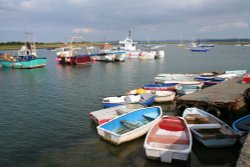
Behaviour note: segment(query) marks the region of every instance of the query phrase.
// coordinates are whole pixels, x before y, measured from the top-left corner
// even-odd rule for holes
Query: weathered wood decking
[[[249,167],[250,165],[250,135],[248,134],[243,146],[241,150],[241,152],[237,162],[237,165],[235,166],[240,167]]]
[[[176,100],[177,105],[183,103],[193,106],[197,105],[202,106],[210,104],[214,105],[220,108],[226,108],[229,110],[237,110],[244,106],[245,105],[244,96],[244,94],[243,96],[245,90],[250,87],[250,83],[244,84],[241,83],[242,77],[237,77],[221,83],[217,85],[206,88],[201,90],[201,91],[179,97]]]

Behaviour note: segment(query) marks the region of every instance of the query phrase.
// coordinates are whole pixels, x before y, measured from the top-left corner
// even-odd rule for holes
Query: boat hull
[[[33,60],[27,61],[22,61],[18,62],[12,61],[4,61],[3,59],[2,63],[2,66],[6,68],[22,69],[26,69],[39,68],[44,67],[46,64],[46,58],[38,58]]]
[[[194,133],[194,138],[204,145],[205,147],[212,148],[222,148],[231,146],[235,144],[237,140],[237,138],[235,137],[230,138],[224,137],[222,135],[221,139],[219,136],[216,138],[211,138],[209,139],[203,138],[197,135],[196,136],[194,132],[193,135]],[[192,129],[190,130],[193,132],[196,130]]]
[[[58,56],[57,59],[57,61],[60,63],[58,64],[71,65],[82,65],[89,64],[91,63],[91,59],[89,55],[78,55],[80,56],[72,57],[62,57]]]
[[[132,111],[140,108],[144,108],[146,106],[139,104],[129,104],[125,105],[121,105],[114,107],[107,108],[95,111],[89,113],[89,116],[95,123],[99,125],[109,121],[121,115]]]
[[[157,83],[153,84],[144,84],[143,87],[145,90],[151,90],[158,91],[171,90],[175,90],[175,86],[179,83],[170,83],[162,84]]]
[[[173,159],[186,161],[188,158],[191,152],[192,146],[192,136],[190,130],[187,126],[186,122],[183,118],[179,117],[171,116],[163,116],[160,121],[153,126],[149,131],[145,139],[144,146],[145,151],[147,158],[155,160],[159,160],[162,162],[166,162],[171,163]],[[168,120],[165,123],[164,120]]]
[[[154,94],[155,98],[154,102],[158,103],[165,102],[173,101],[175,97],[176,93],[173,91],[160,91],[150,90],[146,90],[142,88],[138,88],[140,89],[135,89],[128,92],[128,94],[133,95],[137,94],[150,93]]]
[[[159,120],[162,115],[162,111],[161,107],[156,106],[154,107],[149,107],[135,110],[126,114],[120,116],[116,118],[97,127],[97,131],[100,137],[109,142],[113,144],[117,145],[133,140],[146,134],[149,129]],[[136,128],[132,128],[125,126],[125,125],[122,121],[126,122],[130,122],[126,124],[131,124]],[[147,120],[147,117],[144,116],[148,114],[151,114],[155,116]]]
[[[126,104],[135,104],[137,103],[142,104],[146,106],[149,106],[153,104],[155,100],[155,96],[154,95],[150,93],[145,93],[147,94],[136,95],[132,95],[117,97],[108,97],[104,98],[102,104],[103,102],[103,107],[106,108],[113,107]],[[124,98],[127,100],[123,101],[119,101],[118,97],[119,98],[124,99]],[[134,99],[132,98],[135,97]],[[131,100],[128,100],[129,99]]]
[[[220,148],[227,147],[231,146],[235,144],[238,138],[238,134],[229,126],[225,123],[216,117],[204,111],[197,108],[186,108],[184,111],[182,116],[186,119],[195,139],[196,139],[205,146],[209,148]]]
[[[232,126],[234,130],[235,129],[237,131],[239,131],[250,132],[250,125],[249,127],[250,121],[250,115],[246,115],[248,116],[245,116],[233,122]]]
[[[189,81],[193,82],[194,78],[195,77],[199,75],[197,74],[180,74],[176,73],[178,74],[165,73],[161,73],[157,75],[154,79],[155,82],[158,83],[178,83],[189,82]]]

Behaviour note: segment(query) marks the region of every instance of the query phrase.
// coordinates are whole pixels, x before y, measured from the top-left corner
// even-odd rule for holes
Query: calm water
[[[174,45],[167,45],[165,49],[167,54],[165,58],[156,60],[141,60],[132,59],[122,63],[104,63],[98,62],[85,66],[64,66],[58,65],[55,61],[55,53],[47,50],[39,50],[38,55],[47,57],[47,64],[46,68],[26,70],[0,69],[0,102],[1,106],[0,113],[0,166],[17,166],[21,167],[38,166],[61,167],[96,166],[161,166],[234,166],[239,152],[239,147],[235,147],[223,149],[207,149],[195,141],[193,147],[193,151],[188,162],[176,162],[172,164],[163,164],[159,162],[146,159],[143,147],[143,137],[120,146],[114,146],[100,139],[96,132],[95,126],[88,117],[88,113],[102,108],[101,100],[103,96],[114,95],[122,95],[130,89],[136,88],[144,84],[153,82],[153,78],[160,72],[171,73],[218,71],[244,69],[250,71],[250,47],[217,46],[206,53],[193,53],[187,50],[178,48]]]

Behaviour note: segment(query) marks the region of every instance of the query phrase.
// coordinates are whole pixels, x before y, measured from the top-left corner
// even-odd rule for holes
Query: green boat
[[[1,62],[2,63],[2,67],[9,68],[21,69],[25,69],[40,68],[45,66],[46,64],[46,58],[38,58],[37,56],[35,42],[30,41],[26,41],[24,47],[23,45],[19,51],[18,49],[17,55],[13,56],[8,53],[4,53],[3,56],[3,58]],[[33,35],[29,33],[24,35]]]

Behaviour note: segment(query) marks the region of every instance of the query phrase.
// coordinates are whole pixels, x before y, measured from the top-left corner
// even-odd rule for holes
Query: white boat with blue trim
[[[97,131],[100,137],[105,140],[113,144],[117,145],[133,140],[142,136],[146,134],[151,127],[157,122],[159,121],[162,115],[162,111],[161,107],[157,106],[153,106],[155,107],[149,107],[135,110],[126,114],[120,116],[114,119],[101,125],[97,126]]]
[[[234,130],[228,125],[216,117],[209,113],[195,107],[191,108],[186,108],[183,113],[183,118],[187,121],[188,125],[191,129],[193,135],[195,139],[196,139],[205,146],[209,148],[218,148],[227,147],[231,146],[235,144],[238,138],[238,133]]]

